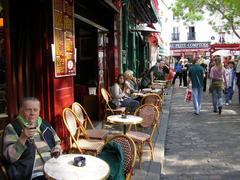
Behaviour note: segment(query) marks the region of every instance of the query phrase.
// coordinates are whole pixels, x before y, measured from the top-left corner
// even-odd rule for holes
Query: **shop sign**
[[[54,43],[52,46],[52,52],[53,60],[55,63],[55,77],[69,76],[76,75],[76,62],[74,34],[74,0],[53,0],[53,21],[54,39]]]
[[[210,48],[210,42],[184,42],[180,43],[170,43],[170,48],[171,50],[180,49],[202,49],[206,48],[206,49]]]

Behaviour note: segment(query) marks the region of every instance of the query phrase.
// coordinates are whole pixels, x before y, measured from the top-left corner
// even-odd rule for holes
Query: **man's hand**
[[[60,148],[56,147],[54,147],[53,149],[52,147],[51,153],[51,157],[58,158],[61,154],[62,152]]]
[[[27,128],[23,128],[22,131],[21,135],[20,136],[20,142],[23,144],[25,144],[26,140],[34,137],[36,130],[36,128],[32,127],[25,127]]]

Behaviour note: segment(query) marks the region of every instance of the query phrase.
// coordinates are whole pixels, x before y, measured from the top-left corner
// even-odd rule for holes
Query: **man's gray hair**
[[[37,97],[33,97],[27,96],[29,97],[25,97],[21,100],[20,107],[21,109],[23,107],[26,101],[35,101],[39,102],[39,106],[40,106],[40,102],[39,99],[35,98]]]

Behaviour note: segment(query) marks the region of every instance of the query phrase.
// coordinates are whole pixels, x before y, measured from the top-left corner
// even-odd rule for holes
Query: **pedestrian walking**
[[[203,92],[206,92],[207,82],[207,73],[208,75],[207,71],[208,72],[207,68],[207,64],[206,64],[204,59],[202,58],[201,58],[199,63],[204,69],[205,73],[204,77],[204,81]]]
[[[187,88],[187,81],[189,66],[188,59],[184,59],[182,71],[183,85],[184,88]]]
[[[236,74],[236,84],[238,88],[238,102],[240,106],[240,56],[238,56],[237,59]]]
[[[215,59],[215,65],[211,68],[210,73],[211,84],[210,85],[210,91],[212,94],[212,100],[213,108],[213,112],[217,113],[217,109],[220,115],[221,114],[223,105],[223,99],[222,97],[223,93],[223,89],[224,89],[226,85],[226,81],[225,70],[221,61],[221,59],[218,55]]]
[[[233,97],[236,81],[235,83],[236,75],[234,67],[234,63],[233,61],[229,61],[225,68],[226,82],[225,97],[225,101],[226,105],[228,105],[232,103],[232,95]]]
[[[198,60],[199,59],[195,58],[192,63],[192,64],[189,69],[188,78],[188,88],[191,81],[192,87],[192,89],[193,103],[195,111],[194,114],[197,115],[200,113],[201,109],[201,105],[203,90],[203,84],[204,72],[204,68],[198,64]]]
[[[183,67],[183,64],[182,66],[184,59],[183,58],[179,60],[180,61],[176,63],[175,66],[175,73],[172,83],[172,85],[175,85],[175,81],[177,78],[178,76],[179,78],[180,83],[179,81],[179,87],[183,87],[182,84],[182,73],[183,69],[182,71]]]

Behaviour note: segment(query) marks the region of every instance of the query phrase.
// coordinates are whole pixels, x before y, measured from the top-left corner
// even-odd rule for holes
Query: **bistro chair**
[[[126,180],[130,180],[132,175],[136,160],[136,147],[134,141],[129,137],[125,135],[115,135],[108,140],[101,153],[100,153],[98,157],[106,161],[109,165],[111,167],[110,178],[115,179],[118,177],[113,177],[114,174],[116,174],[116,170],[121,174],[122,172]],[[118,161],[120,162],[115,162]]]
[[[152,94],[148,94],[146,95],[142,98],[140,103],[141,105],[146,104],[152,104],[156,106],[158,108],[159,112],[163,113],[162,112],[162,108],[163,102],[162,98],[159,94],[151,93]],[[160,130],[158,126],[157,127],[158,135],[160,131]]]
[[[152,104],[158,107],[159,112],[162,112],[162,109],[163,101],[161,96],[157,94],[153,93],[149,94],[148,94],[141,99],[141,105],[146,104]]]
[[[105,143],[101,140],[94,140],[88,139],[86,131],[82,124],[78,121],[78,118],[76,114],[69,108],[65,108],[63,111],[63,119],[64,123],[70,134],[70,140],[69,138],[70,147],[70,151],[73,152],[77,151],[81,153],[90,154],[95,156],[100,153]]]
[[[0,175],[3,179],[8,180],[9,178],[5,167],[3,162],[4,162],[3,158],[2,155],[3,157],[2,146],[3,142],[2,142],[3,140],[4,130],[0,130]]]
[[[127,134],[127,136],[131,137],[133,139],[137,146],[139,159],[139,168],[141,168],[142,159],[142,155],[144,150],[145,144],[147,143],[150,149],[151,155],[151,160],[153,160],[153,154],[154,152],[152,140],[156,129],[158,124],[159,115],[159,111],[157,107],[151,104],[143,104],[135,111],[134,115],[139,116],[143,118],[143,122],[140,124],[138,125],[141,126],[136,130],[132,131],[131,128],[132,127],[130,124],[129,130]]]
[[[108,130],[100,129],[95,129],[92,122],[83,106],[77,102],[74,102],[72,105],[72,109],[75,113],[76,114],[78,119],[82,125],[85,130],[87,138],[94,139],[98,139],[105,140],[107,136],[108,132]],[[90,127],[90,129],[86,129],[89,127]]]
[[[112,96],[109,93],[105,88],[101,88],[101,94],[106,104],[105,105],[105,115],[102,126],[104,126],[106,119],[107,116],[110,115],[118,114],[122,114],[126,112],[126,108],[124,107],[118,107],[115,109],[111,108],[110,104],[108,103],[112,100]]]

